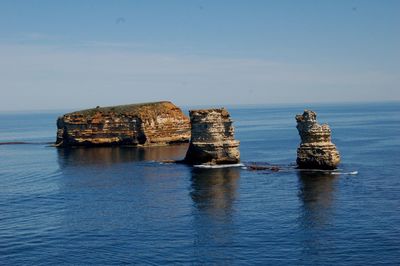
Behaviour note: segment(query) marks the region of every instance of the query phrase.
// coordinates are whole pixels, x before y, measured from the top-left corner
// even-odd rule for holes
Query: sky
[[[306,103],[316,103],[394,101],[400,101],[400,1],[378,0],[293,1],[277,0],[189,0],[73,1],[37,1],[1,0],[0,8],[0,111],[86,108],[163,100],[169,100],[179,105],[212,105]]]

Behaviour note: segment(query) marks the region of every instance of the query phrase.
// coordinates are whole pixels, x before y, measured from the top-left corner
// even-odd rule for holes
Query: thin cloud
[[[34,109],[83,107],[169,99],[181,105],[208,104],[238,104],[261,103],[345,101],[354,100],[400,100],[400,93],[393,93],[393,87],[397,86],[400,82],[398,73],[388,73],[380,70],[346,69],[329,66],[303,64],[243,58],[225,58],[168,54],[136,53],[131,51],[110,49],[102,50],[87,48],[68,50],[50,46],[0,45],[0,71],[3,76],[0,82],[2,93],[0,105],[3,110],[26,108]]]

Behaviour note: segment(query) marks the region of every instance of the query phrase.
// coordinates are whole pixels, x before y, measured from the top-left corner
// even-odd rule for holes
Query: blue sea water
[[[241,142],[242,162],[265,162],[281,165],[294,164],[299,138],[295,125],[294,116],[308,106],[317,112],[319,121],[329,123],[333,132],[333,140],[342,154],[341,175],[300,172],[293,169],[278,172],[252,171],[239,168],[213,169],[198,169],[182,165],[158,163],[165,159],[182,159],[188,145],[146,148],[87,148],[59,149],[44,144],[55,140],[55,121],[60,112],[46,113],[0,114],[0,142],[25,141],[37,144],[13,145],[0,145],[0,265],[88,265],[136,264],[251,265],[358,265],[400,264],[400,103],[377,103],[373,104],[341,104],[337,105],[232,107],[228,109],[235,122],[236,136]],[[347,175],[353,171],[358,171],[358,175]]]

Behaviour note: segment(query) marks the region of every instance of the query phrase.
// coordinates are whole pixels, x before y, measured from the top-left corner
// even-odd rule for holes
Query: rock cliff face
[[[191,132],[191,139],[188,151],[184,160],[187,164],[237,164],[240,160],[239,145],[239,141],[234,139],[234,129],[232,125],[232,121],[228,112],[223,108],[219,109],[190,110]]]
[[[126,105],[111,107],[98,108],[84,110],[66,114],[58,118],[57,125],[57,136],[56,145],[61,146],[91,146],[114,145],[145,145],[166,144],[180,142],[188,142],[190,137],[190,126],[189,119],[182,112],[179,108],[170,102],[160,102]]]
[[[331,132],[330,128],[327,124],[319,125],[316,119],[316,113],[306,109],[303,114],[296,116],[297,126],[298,131],[301,138],[301,144],[297,151],[297,163],[300,168],[317,169],[335,169],[340,161],[340,155],[335,145],[331,141]]]

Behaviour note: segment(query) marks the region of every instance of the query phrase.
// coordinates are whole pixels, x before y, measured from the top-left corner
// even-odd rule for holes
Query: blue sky
[[[0,101],[0,110],[55,109],[67,109],[161,100],[171,100],[179,105],[269,104],[282,103],[302,103],[349,102],[400,100],[400,1],[298,1],[236,0],[224,1],[176,0],[162,1],[10,1],[2,0],[0,5],[0,87],[2,94]]]

